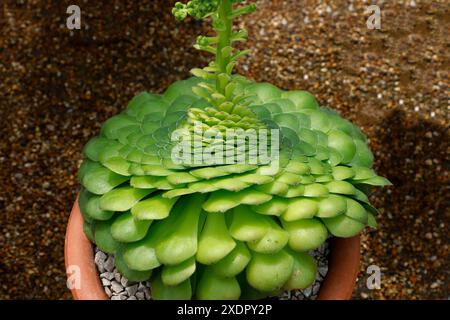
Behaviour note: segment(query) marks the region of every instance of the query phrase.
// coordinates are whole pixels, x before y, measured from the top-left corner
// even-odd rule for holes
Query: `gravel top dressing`
[[[96,247],[95,250],[95,262],[103,286],[106,294],[112,300],[151,300],[151,286],[149,281],[139,282],[131,282],[122,275],[114,266],[114,256],[103,252]],[[316,299],[322,283],[328,271],[328,265],[329,245],[327,241],[320,247],[310,252],[311,256],[316,260],[318,268],[316,276],[316,281],[309,287],[303,290],[286,291],[277,298],[281,300],[312,300]]]

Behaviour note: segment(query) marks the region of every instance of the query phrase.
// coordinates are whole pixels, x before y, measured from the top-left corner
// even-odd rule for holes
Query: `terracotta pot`
[[[83,232],[83,219],[78,204],[77,200],[73,207],[69,220],[66,233],[65,246],[65,263],[67,272],[69,277],[74,270],[79,271],[80,281],[80,287],[71,289],[74,299],[79,300],[104,300],[108,299],[100,280],[94,261],[93,246]],[[319,300],[346,300],[350,299],[354,288],[359,269],[360,257],[360,236],[346,239],[340,238],[333,238],[331,245],[331,249],[328,273],[321,287],[318,297]],[[75,269],[69,267],[76,266]]]

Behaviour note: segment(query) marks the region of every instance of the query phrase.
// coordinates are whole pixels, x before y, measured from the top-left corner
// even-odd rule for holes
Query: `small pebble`
[[[137,285],[133,285],[125,288],[129,296],[134,296],[136,293],[138,289],[138,285],[136,284]]]
[[[129,281],[126,277],[122,276],[120,281],[123,287],[127,287],[129,285]]]
[[[100,277],[105,279],[110,280],[114,279],[114,273],[110,272],[105,272],[101,274],[100,273]]]
[[[111,289],[108,287],[103,288],[105,289],[105,292],[109,298],[110,296],[111,298],[112,294]]]
[[[116,268],[114,272],[114,277],[116,281],[120,283],[121,281],[121,277],[122,277],[121,275],[117,270]]]
[[[111,283],[111,287],[113,292],[118,293],[122,292],[124,289],[122,285],[120,283],[116,281],[112,281]]]
[[[105,278],[102,278],[101,281],[104,287],[109,286],[111,285],[111,281]]]
[[[139,300],[144,300],[145,298],[145,294],[142,292],[137,292],[135,295],[135,297]]]
[[[115,261],[114,257],[111,256],[105,261],[104,266],[105,270],[109,272],[113,271],[114,269],[114,265]]]

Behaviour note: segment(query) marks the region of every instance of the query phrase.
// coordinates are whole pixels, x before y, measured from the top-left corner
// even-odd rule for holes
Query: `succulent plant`
[[[388,185],[389,181],[372,171],[373,156],[360,129],[331,110],[320,106],[312,94],[304,91],[284,91],[268,83],[256,83],[233,73],[233,68],[238,59],[249,52],[234,49],[232,43],[246,40],[247,32],[233,30],[232,19],[255,10],[255,4],[243,6],[232,0],[194,0],[185,4],[177,3],[172,12],[179,21],[189,16],[199,19],[211,18],[217,37],[198,37],[196,48],[215,54],[215,59],[206,68],[192,70],[194,77],[173,83],[163,94],[142,93],[133,98],[126,109],[103,124],[100,135],[90,140],[84,149],[84,160],[79,171],[79,179],[83,187],[78,201],[85,220],[85,234],[103,251],[114,254],[117,269],[131,281],[151,280],[153,299],[221,299],[260,298],[276,294],[281,291],[306,288],[315,280],[316,264],[307,251],[320,247],[329,236],[352,237],[368,226],[375,227],[376,209],[371,206],[367,197],[370,187]],[[266,161],[239,161],[259,148],[264,141],[279,156]],[[228,135],[206,136],[207,132],[223,133],[231,131],[257,133],[256,143],[245,138],[241,143]],[[181,132],[182,139],[174,139],[175,132]],[[261,132],[268,134],[268,140],[262,139]],[[184,149],[183,158],[175,156]]]

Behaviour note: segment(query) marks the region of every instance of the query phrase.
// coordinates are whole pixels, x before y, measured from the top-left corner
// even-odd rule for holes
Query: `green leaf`
[[[326,227],[317,219],[303,219],[298,221],[289,222],[282,220],[282,223],[285,230],[289,232],[289,244],[290,248],[296,251],[306,251],[316,249],[326,241],[328,234]]]
[[[288,206],[288,202],[286,200],[279,198],[274,197],[273,199],[268,202],[265,203],[260,205],[254,206],[252,208],[255,212],[266,215],[270,215],[279,216],[283,214],[286,210]]]
[[[327,187],[321,184],[315,183],[311,184],[309,184],[304,186],[304,191],[303,195],[306,197],[324,197],[328,195],[329,193],[329,191]]]
[[[314,217],[318,211],[318,201],[314,199],[300,198],[289,199],[287,210],[282,215],[283,220],[288,221],[293,221],[302,219],[306,219]]]
[[[261,102],[266,102],[272,99],[276,99],[281,97],[281,95],[282,91],[280,89],[273,85],[269,83],[255,83],[251,85],[250,85],[245,88],[245,92],[246,94],[255,95],[258,97]]]
[[[357,148],[354,141],[350,136],[343,132],[338,130],[332,129],[328,134],[328,140],[329,146],[337,150],[343,157],[342,162],[345,163],[350,163],[355,155]]]
[[[290,187],[287,193],[283,195],[283,197],[288,198],[294,198],[299,197],[304,195],[305,190],[305,186],[303,185],[296,185],[298,186]]]
[[[334,179],[337,180],[345,180],[353,178],[355,175],[355,171],[351,168],[343,166],[332,167],[332,174]]]
[[[86,236],[89,240],[90,241],[94,243],[95,241],[95,234],[94,225],[85,221],[84,220],[83,227],[83,231]]]
[[[346,197],[347,206],[345,214],[348,217],[360,222],[364,224],[368,224],[368,214],[364,207],[358,202],[354,200],[347,198]]]
[[[134,270],[129,267],[124,260],[123,256],[119,253],[115,255],[115,264],[119,272],[126,278],[131,281],[139,282],[149,280],[152,274],[152,270],[140,271]]]
[[[155,300],[190,300],[192,296],[192,292],[191,283],[189,279],[188,279],[181,283],[175,286],[166,286],[163,282],[159,273],[155,278],[153,278],[151,283],[152,285],[152,298]]]
[[[218,276],[223,277],[230,278],[235,276],[242,272],[248,264],[251,259],[251,255],[245,244],[241,242],[237,242],[235,248],[225,257],[216,263],[211,266],[210,270],[217,274]]]
[[[283,290],[293,290],[306,289],[315,282],[317,271],[317,266],[315,260],[310,256],[306,253],[298,252],[291,251],[289,251],[290,255],[294,258],[294,264],[293,271],[290,278],[288,280],[283,286]]]
[[[95,244],[104,252],[113,254],[120,248],[120,243],[113,239],[111,232],[111,225],[114,220],[110,220],[106,221],[102,221],[95,224],[95,233],[94,231]]]
[[[316,215],[317,217],[326,218],[333,217],[345,213],[347,209],[347,202],[345,197],[337,195],[329,195],[328,197],[324,198],[319,201],[319,206],[318,211]]]
[[[208,212],[225,212],[241,204],[254,205],[258,205],[270,201],[272,198],[272,196],[249,188],[241,191],[237,193],[226,191],[219,191],[213,192],[203,206],[203,209]]]
[[[100,200],[100,205],[101,209],[106,210],[113,211],[117,211],[121,212],[129,210],[143,198],[150,194],[155,189],[137,189],[126,186],[128,187],[123,187],[112,190],[103,195]]]
[[[86,215],[91,219],[104,221],[110,219],[114,214],[114,212],[102,210],[100,207],[100,198],[102,197],[92,194],[86,190],[84,190],[80,193],[79,200],[79,204],[81,212]]]
[[[197,178],[190,174],[186,172],[177,172],[167,176],[167,181],[168,179],[169,183],[176,185],[190,183],[198,181],[198,178]]]
[[[99,195],[104,194],[110,191],[114,188],[121,184],[129,179],[129,177],[123,176],[115,173],[104,167],[98,163],[85,160],[82,165],[79,172],[80,181],[83,186],[91,193]]]
[[[150,228],[150,232],[146,235],[144,239],[133,243],[128,244],[124,244],[121,250],[125,263],[132,269],[139,271],[144,271],[154,269],[160,266],[161,264],[157,258],[155,248],[157,239]]]
[[[355,174],[353,178],[352,179],[356,181],[357,180],[365,180],[370,179],[376,177],[376,173],[370,168],[357,166],[353,166],[352,168],[355,172]]]
[[[251,208],[247,206],[239,206],[234,209],[230,227],[230,233],[233,238],[242,241],[253,241],[261,239],[269,230],[270,226],[268,217],[258,214],[251,210]]]
[[[210,265],[218,262],[230,253],[236,247],[236,242],[231,237],[226,226],[224,213],[208,213],[204,227],[200,235],[197,256],[197,261],[203,264]]]
[[[373,227],[371,228],[375,228],[377,227],[377,223],[375,218],[373,214],[369,213],[368,214],[368,226]]]
[[[235,300],[239,299],[241,292],[240,287],[238,282],[235,277],[229,278],[221,277],[212,271],[208,268],[206,268],[201,276],[197,286],[196,293],[196,298],[202,300]]]
[[[131,208],[131,212],[136,219],[145,220],[158,220],[163,219],[169,216],[171,210],[178,198],[164,198],[161,193],[152,197],[137,203]],[[141,190],[140,188],[136,190]]]
[[[327,228],[330,232],[332,234],[337,237],[341,237],[345,238],[352,237],[360,233],[364,229],[365,225],[355,220],[350,218],[345,215],[341,215],[331,218],[326,218],[322,219]]]
[[[86,145],[83,150],[83,152],[84,156],[90,159],[90,160],[98,162],[99,160],[99,154],[102,149],[107,148],[110,143],[110,140],[100,136],[91,139]]]
[[[356,191],[356,189],[351,183],[344,181],[334,181],[330,182],[325,184],[325,185],[328,189],[330,193],[342,194],[351,195],[355,195]]]
[[[281,289],[291,276],[294,266],[294,259],[286,251],[282,250],[274,254],[269,254],[253,253],[253,257],[246,269],[246,275],[248,283],[254,288],[260,291],[266,292],[270,292]]]
[[[111,233],[113,237],[116,241],[127,243],[138,241],[144,238],[152,222],[151,220],[136,220],[130,212],[126,212],[119,215],[114,221],[111,227]]]
[[[283,92],[282,97],[291,100],[296,106],[298,110],[311,109],[315,110],[319,108],[319,105],[317,101],[314,96],[310,93],[306,91],[296,91],[295,90],[291,91]]]
[[[283,249],[288,242],[289,238],[289,233],[284,230],[273,220],[269,219],[270,228],[267,232],[261,239],[253,241],[249,241],[248,245],[251,250],[256,252],[269,254],[270,253],[275,253]]]
[[[351,165],[354,166],[361,166],[371,168],[373,164],[374,158],[372,153],[367,144],[361,140],[355,139],[354,141],[356,148],[356,152],[352,160],[351,161]]]
[[[195,255],[200,245],[198,242],[198,226],[201,209],[201,205],[205,197],[197,195],[195,196],[183,197],[174,209],[175,212],[171,214],[177,214],[176,220],[170,224],[169,229],[159,241],[156,247],[156,253],[159,261],[164,264],[169,265],[175,265],[179,264]]]
[[[180,284],[186,280],[188,280],[195,271],[196,269],[196,264],[195,257],[192,257],[176,265],[165,265],[162,269],[161,275],[162,281],[165,285],[170,286],[175,286]]]
[[[370,185],[375,186],[389,186],[393,184],[386,178],[379,176],[377,176],[372,178],[363,180],[358,180],[357,183],[362,184]]]
[[[102,161],[102,163],[105,167],[109,169],[115,173],[124,176],[129,176],[131,175],[130,168],[130,162],[120,157],[114,157],[104,161]]]

